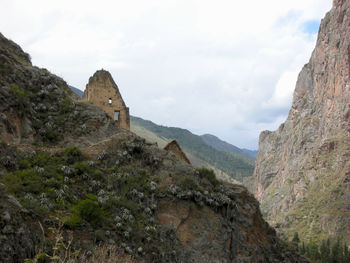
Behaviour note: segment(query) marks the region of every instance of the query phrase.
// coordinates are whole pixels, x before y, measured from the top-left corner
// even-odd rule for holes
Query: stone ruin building
[[[174,153],[177,158],[186,163],[191,165],[191,164],[190,160],[189,160],[177,141],[178,140],[173,140],[167,144],[164,148],[164,150]]]
[[[125,104],[123,100],[119,90],[111,75],[108,71],[102,69],[95,72],[93,76],[89,78],[89,81],[84,92],[82,99],[82,101],[89,102],[105,111],[109,116],[117,122],[120,127],[130,131],[130,121],[129,108]],[[171,152],[180,160],[186,163],[191,165],[190,161],[185,154],[176,140],[171,140],[164,148],[164,150]]]
[[[82,100],[89,102],[105,111],[109,116],[117,122],[120,127],[130,131],[130,121],[129,108],[125,104],[123,100],[119,90],[110,73],[102,69],[95,72],[95,74],[90,78],[83,95]]]

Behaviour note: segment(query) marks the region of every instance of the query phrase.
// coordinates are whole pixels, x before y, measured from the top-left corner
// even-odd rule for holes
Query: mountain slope
[[[135,117],[131,117],[131,126],[135,125],[153,133],[165,140],[173,139],[177,139],[185,151],[198,158],[221,170],[234,179],[240,181],[244,178],[253,174],[254,166],[253,161],[234,153],[230,153],[217,150],[211,147],[204,142],[201,137],[193,134],[187,130],[179,128],[161,126],[157,125],[150,121],[148,121]]]
[[[243,148],[241,149],[248,154],[255,159],[256,159],[258,152],[257,150],[251,150]]]
[[[0,34],[0,105],[1,109],[0,130],[0,262],[17,263],[30,259],[34,262],[287,262],[308,262],[287,248],[276,236],[275,232],[262,218],[257,201],[244,187],[217,181],[213,173],[204,169],[196,170],[192,167],[177,160],[173,155],[154,146],[134,134],[119,128],[107,114],[92,105],[73,101],[67,84],[61,79],[45,70],[32,66],[28,55],[23,52],[20,47]]]
[[[217,137],[213,135],[209,134],[205,134],[200,136],[206,144],[220,151],[235,153],[252,160],[255,159],[251,154],[249,154],[242,149],[239,148],[233,145],[221,140]]]
[[[69,85],[68,86],[74,93],[78,95],[79,98],[82,98],[84,93],[79,89]]]
[[[186,149],[184,147],[184,151],[194,167],[200,168],[204,167],[213,170],[218,178],[227,182],[238,184],[240,184],[240,182],[236,180],[220,169],[221,168],[210,164],[202,159],[191,153]],[[131,131],[150,142],[155,143],[162,149],[168,144],[170,140],[166,138],[158,136],[158,135],[151,131],[141,126],[134,122],[133,121],[133,116],[131,119]]]
[[[350,0],[335,0],[331,10],[321,22],[317,42],[309,63],[305,65],[299,75],[293,97],[292,105],[287,120],[275,132],[265,131],[260,134],[259,143],[259,151],[256,163],[255,173],[256,185],[256,197],[261,201],[262,209],[271,224],[277,226],[291,238],[296,230],[303,239],[311,239],[317,242],[327,237],[342,238],[349,242],[350,220],[350,164],[349,160],[350,152],[350,16]]]

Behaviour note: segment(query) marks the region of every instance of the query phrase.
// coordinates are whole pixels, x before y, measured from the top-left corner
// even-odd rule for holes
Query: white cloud
[[[285,71],[279,79],[275,87],[274,93],[270,99],[262,104],[262,107],[268,109],[276,109],[285,108],[286,106],[290,106],[293,92],[295,87],[296,79],[297,81],[298,72],[295,72]]]
[[[84,89],[89,77],[98,69],[105,68],[111,72],[132,114],[166,125],[187,128],[196,133],[212,133],[240,147],[256,148],[259,132],[264,129],[275,129],[285,118],[288,112],[297,74],[310,57],[317,36],[305,33],[302,28],[304,23],[311,20],[320,20],[331,7],[331,0],[295,0],[291,1],[269,0],[264,1],[200,0],[141,0],[87,1],[1,0],[0,19],[2,33],[18,43],[32,55],[34,64],[44,67],[65,78],[71,85]]]

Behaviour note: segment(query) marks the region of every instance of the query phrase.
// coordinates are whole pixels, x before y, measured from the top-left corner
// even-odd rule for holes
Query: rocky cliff
[[[310,61],[305,65],[299,75],[293,97],[292,105],[287,120],[276,132],[265,131],[261,133],[259,140],[259,149],[254,176],[256,181],[256,197],[260,200],[263,212],[271,224],[281,229],[290,236],[297,231],[305,239],[312,239],[317,240],[330,236],[344,237],[348,242],[350,235],[350,164],[349,160],[350,152],[350,6],[350,0],[335,0],[331,10],[321,22],[316,47],[312,54]]]
[[[19,46],[0,35],[0,97],[1,101],[0,188],[0,262],[22,262],[27,258],[31,262],[269,262],[307,262],[303,258],[291,251],[280,242],[274,231],[262,218],[257,200],[243,187],[218,181],[212,171],[205,169],[196,169],[180,161],[172,154],[159,149],[133,134],[118,127],[106,113],[88,103],[79,103],[72,100],[65,82],[47,71],[32,66],[28,55],[23,52]]]

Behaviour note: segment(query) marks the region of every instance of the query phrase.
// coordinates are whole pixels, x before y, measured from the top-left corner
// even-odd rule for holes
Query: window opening
[[[112,102],[112,100],[113,99],[109,98],[108,102],[111,106]]]
[[[119,111],[115,111],[114,114],[114,120],[117,121],[119,120],[119,114],[120,112]]]

